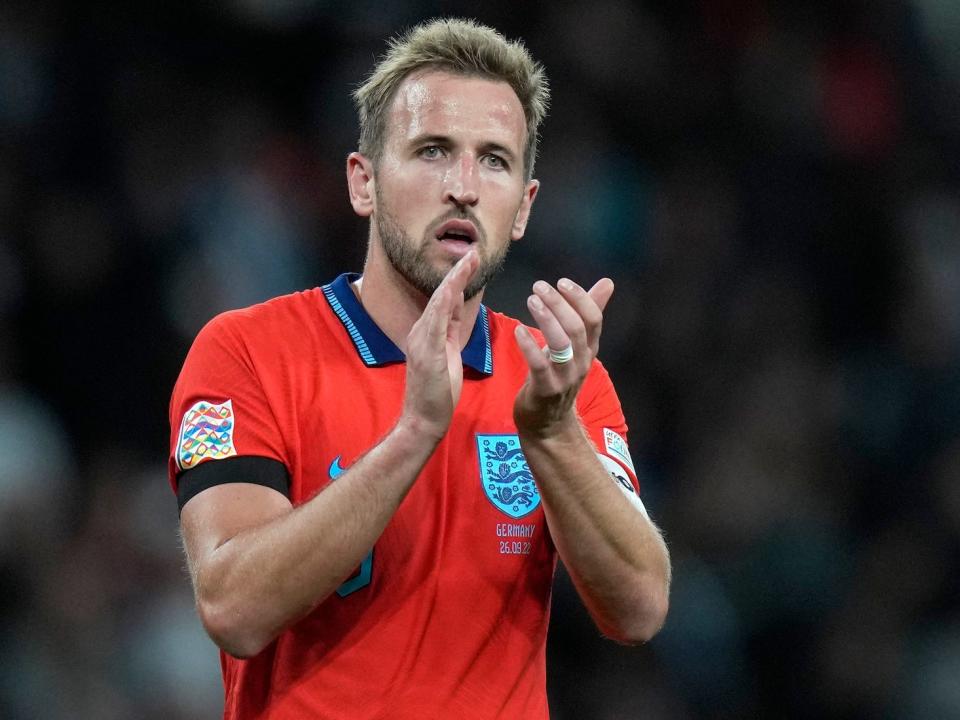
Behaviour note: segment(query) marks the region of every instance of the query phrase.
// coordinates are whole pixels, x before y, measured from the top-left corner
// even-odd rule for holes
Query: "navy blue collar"
[[[405,361],[405,355],[383,332],[368,314],[353,292],[350,283],[361,277],[356,273],[345,273],[321,288],[331,307],[348,332],[363,362],[368,366],[378,366],[390,363]],[[463,363],[482,374],[491,375],[493,371],[492,351],[487,307],[481,304],[475,324],[469,339],[461,354]]]

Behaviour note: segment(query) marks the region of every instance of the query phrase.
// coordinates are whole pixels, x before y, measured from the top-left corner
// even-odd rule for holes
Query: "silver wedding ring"
[[[558,364],[564,364],[572,360],[574,354],[572,345],[568,345],[567,347],[560,350],[555,350],[548,346],[548,353],[551,361]]]

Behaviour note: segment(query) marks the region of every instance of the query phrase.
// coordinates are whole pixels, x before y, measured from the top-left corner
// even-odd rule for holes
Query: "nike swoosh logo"
[[[344,471],[345,473],[345,468],[341,467],[340,462],[341,456],[338,455],[332,462],[328,470],[328,474],[331,480],[336,480]]]

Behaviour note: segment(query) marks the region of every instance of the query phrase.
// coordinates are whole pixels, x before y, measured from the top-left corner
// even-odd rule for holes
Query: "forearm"
[[[647,641],[662,626],[667,610],[670,570],[667,549],[657,528],[616,486],[598,460],[592,445],[573,416],[559,431],[547,437],[520,434],[524,454],[538,483],[548,524],[559,553],[590,613],[604,634],[623,642]]]
[[[194,574],[198,606],[205,625],[218,644],[232,654],[247,656],[257,653],[287,627],[303,617],[324,600],[353,572],[376,542],[437,445],[407,420],[401,420],[391,432],[344,474],[304,504],[228,538],[206,555]]]

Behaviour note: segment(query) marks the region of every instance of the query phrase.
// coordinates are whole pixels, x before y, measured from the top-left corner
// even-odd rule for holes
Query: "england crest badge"
[[[540,505],[540,495],[531,471],[521,449],[518,436],[507,434],[476,434],[481,485],[487,497],[494,506],[512,518],[521,518],[534,510]]]

